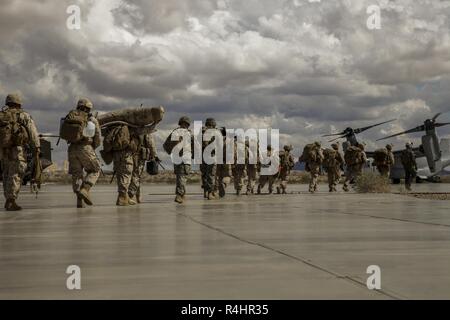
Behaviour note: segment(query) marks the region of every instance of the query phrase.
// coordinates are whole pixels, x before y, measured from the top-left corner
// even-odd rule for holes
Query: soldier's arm
[[[95,132],[95,134],[93,138],[93,148],[96,149],[100,146],[101,140],[101,133],[99,124],[96,118],[92,119],[96,127]]]
[[[26,128],[29,135],[30,141],[31,146],[36,148],[40,148],[40,140],[37,128],[36,127],[34,120],[32,119],[30,115],[26,114]]]
[[[150,150],[150,156],[151,158],[155,158],[157,157],[157,153],[156,146],[153,135],[151,134],[150,134],[146,136],[147,142],[148,143],[147,145]]]

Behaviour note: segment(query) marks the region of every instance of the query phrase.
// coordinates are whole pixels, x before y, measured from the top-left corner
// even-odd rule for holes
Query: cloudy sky
[[[159,142],[182,114],[197,120],[215,116],[219,125],[232,128],[271,127],[281,129],[281,143],[292,143],[296,148],[296,155],[306,142],[319,139],[319,135],[350,126],[363,126],[397,117],[397,122],[366,132],[359,137],[372,148],[376,147],[375,138],[419,125],[427,117],[450,110],[450,1],[428,0],[339,0],[145,0],[57,0],[2,0],[0,14],[0,94],[3,98],[9,92],[22,92],[26,106],[36,121],[40,132],[54,133],[58,132],[59,120],[75,105],[77,98],[87,96],[98,110],[106,111],[129,106],[163,105],[166,109],[166,116],[158,133]],[[68,5],[78,5],[81,9],[81,30],[71,30],[66,27]],[[367,6],[376,4],[381,8],[381,30],[370,30],[367,26]],[[391,140],[399,149],[406,138],[419,143],[420,134]],[[57,160],[64,159],[65,146],[55,149]],[[442,136],[449,135],[447,128],[440,130]],[[445,114],[441,120],[450,121],[450,114]]]

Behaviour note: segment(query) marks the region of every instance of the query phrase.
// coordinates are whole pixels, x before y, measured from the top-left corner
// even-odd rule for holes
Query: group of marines
[[[285,145],[282,150],[272,150],[271,146],[267,145],[267,156],[278,155],[279,165],[276,173],[267,175],[260,169],[267,164],[248,162],[250,152],[249,141],[245,140],[245,163],[239,164],[236,160],[234,164],[201,162],[200,169],[202,186],[204,198],[211,200],[225,197],[227,187],[233,178],[236,195],[261,193],[267,183],[269,193],[273,193],[275,184],[277,194],[286,194],[289,174],[295,164],[291,145]],[[10,94],[6,97],[5,106],[1,111],[11,116],[25,132],[27,137],[23,142],[1,146],[0,153],[5,200],[5,210],[16,211],[22,209],[16,202],[27,164],[24,143],[39,153],[40,143],[39,135],[34,122],[30,115],[22,109],[22,98],[16,94]],[[318,181],[323,169],[327,172],[329,192],[336,192],[345,166],[345,177],[343,191],[349,191],[349,187],[361,173],[367,161],[367,157],[362,144],[347,147],[344,154],[340,152],[338,143],[333,143],[329,149],[323,149],[319,141],[305,147],[299,161],[305,163],[305,169],[310,175],[309,192],[314,193],[318,188]],[[101,174],[101,163],[95,151],[101,144],[101,130],[98,122],[93,115],[93,103],[84,97],[78,101],[74,111],[86,116],[93,125],[93,134],[68,144],[69,173],[72,177],[72,187],[77,199],[77,208],[82,208],[86,205],[93,205],[90,192]],[[134,136],[130,133],[131,141],[124,150],[113,151],[112,160],[118,187],[118,194],[116,205],[121,206],[135,205],[141,202],[141,179],[146,161],[153,160],[159,161],[152,133]],[[176,176],[175,202],[182,203],[186,200],[186,188],[187,178],[191,172],[192,154],[181,154],[181,162],[174,164],[174,172]],[[389,144],[386,148],[386,161],[376,164],[380,174],[388,178],[390,170],[394,163],[392,148]],[[178,131],[188,134],[194,139],[190,130],[191,120],[185,116],[179,119],[178,127],[171,133]],[[218,130],[225,139],[226,134],[223,129],[217,128],[214,118],[207,118],[202,135],[207,130]],[[411,145],[407,145],[405,158],[410,157],[411,163],[416,163]],[[409,172],[405,167],[407,189],[415,172],[413,167]],[[215,139],[202,139],[202,152]],[[189,144],[193,141],[183,141],[183,143]],[[233,145],[237,148],[237,143]]]

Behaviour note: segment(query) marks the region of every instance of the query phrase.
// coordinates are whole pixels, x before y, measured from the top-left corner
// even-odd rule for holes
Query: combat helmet
[[[292,150],[292,146],[290,145],[286,145],[282,148],[286,151],[289,152]]]
[[[391,151],[393,147],[392,148],[392,144],[387,144],[386,147],[387,150],[390,151]]]
[[[183,116],[179,119],[178,124],[178,125],[182,126],[181,125],[184,123],[188,125],[189,127],[191,123],[191,122],[190,118],[186,116]]]
[[[412,149],[413,145],[413,143],[411,142],[407,142],[405,146],[407,149]]]
[[[93,108],[93,104],[92,103],[89,99],[85,98],[80,98],[82,99],[79,99],[77,104],[77,108],[86,108],[91,109]]]
[[[215,128],[216,126],[216,122],[214,118],[207,118],[205,122],[205,126],[211,128]]]
[[[361,149],[361,150],[365,150],[365,145],[361,143],[358,143],[357,147]]]
[[[315,146],[320,148],[321,147],[321,143],[318,141],[314,142],[314,144]]]
[[[5,105],[9,106],[12,105],[16,105],[21,106],[22,104],[22,100],[20,95],[15,93],[10,93],[12,94],[8,94],[5,100]]]
[[[331,146],[334,150],[338,150],[339,148],[339,144],[337,143],[332,143]]]

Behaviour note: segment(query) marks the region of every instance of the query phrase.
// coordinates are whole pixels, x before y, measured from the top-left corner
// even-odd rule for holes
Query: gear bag
[[[14,112],[10,110],[4,110],[0,112],[0,148],[8,148],[18,146],[22,146],[26,145],[29,141],[29,137],[28,132],[25,126],[21,123],[20,118],[20,112]]]
[[[317,151],[317,146],[314,144],[308,144],[304,147],[303,152],[301,158],[303,162],[317,162],[318,158]]]
[[[146,172],[150,175],[158,175],[159,171],[159,169],[158,162],[156,160],[152,159],[152,160],[146,162]]]
[[[388,152],[386,148],[382,148],[374,151],[374,162],[376,166],[383,166],[388,165],[389,157],[389,156]]]
[[[170,155],[175,147],[179,142],[180,141],[172,141],[172,135],[175,130],[178,130],[176,129],[172,131],[169,136],[168,136],[163,144],[163,148],[166,153]]]
[[[86,112],[79,110],[72,110],[65,118],[61,119],[60,130],[60,138],[67,141],[69,143],[76,143],[82,140],[84,136],[83,135],[84,130],[87,125],[88,119],[88,115]]]
[[[344,156],[345,162],[347,166],[350,166],[362,163],[362,150],[359,148],[355,146],[349,146],[346,151]]]
[[[323,166],[327,168],[332,168],[336,166],[337,165],[337,161],[336,159],[337,155],[337,151],[333,149],[325,149],[324,152],[324,159]]]
[[[131,142],[131,138],[130,133],[128,126],[124,125],[119,125],[121,126],[116,126],[107,130],[105,137],[103,141],[103,149],[105,153],[113,151],[120,151],[125,149],[130,146]]]

